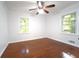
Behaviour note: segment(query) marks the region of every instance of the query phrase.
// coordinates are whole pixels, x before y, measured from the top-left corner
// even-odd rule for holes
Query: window
[[[70,33],[75,33],[75,23],[76,17],[76,13],[70,13],[70,14],[63,16],[63,32]]]
[[[20,20],[20,33],[28,33],[29,31],[29,19],[25,17],[22,17]]]

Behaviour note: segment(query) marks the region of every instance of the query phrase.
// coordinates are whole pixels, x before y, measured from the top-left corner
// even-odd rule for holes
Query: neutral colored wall
[[[67,9],[61,10],[63,11],[55,15],[52,15],[52,14],[47,17],[48,18],[47,21],[48,22],[47,25],[47,37],[52,38],[59,41],[69,44],[76,46],[78,46],[79,48],[79,39],[78,41],[79,35],[67,34],[62,33],[61,29],[62,31],[61,27],[62,29],[61,25],[62,27],[61,23],[62,25],[62,18],[61,17],[66,14],[73,12],[76,12],[78,17],[77,18],[76,25],[76,29],[77,33],[75,34],[78,34],[79,32],[79,4],[75,4],[75,5],[65,8]],[[75,41],[75,44],[73,44],[69,42],[70,40]]]
[[[4,2],[0,2],[0,56],[7,45],[8,43],[7,44],[8,36],[8,32],[7,19],[7,15],[6,8]]]
[[[24,10],[26,9],[22,8],[18,7],[20,8],[16,8],[16,5],[14,9],[7,9],[9,10],[8,13],[8,19],[9,23],[8,21],[9,31],[9,42],[11,42],[20,41],[33,39],[45,37],[45,22],[46,22],[44,18],[46,17],[43,15],[29,16],[26,14],[29,12],[24,13]],[[29,33],[25,33],[23,34],[21,33],[20,35],[19,30],[19,22],[21,17],[29,17]]]
[[[9,42],[13,42],[17,41],[28,40],[38,38],[45,37],[54,38],[55,40],[62,41],[62,42],[77,46],[79,46],[79,42],[78,39],[79,35],[75,35],[65,34],[61,32],[61,23],[62,19],[61,21],[62,17],[61,19],[62,15],[63,15],[73,12],[77,12],[77,15],[79,15],[79,11],[77,10],[79,10],[78,5],[79,7],[79,4],[75,4],[75,5],[68,7],[61,11],[61,12],[54,15],[55,14],[44,15],[32,16],[28,16],[28,12],[24,12],[25,8],[23,7],[24,8],[18,7],[19,8],[15,7],[17,6],[8,8],[9,11],[8,12],[9,16],[8,14],[8,19],[9,23],[8,21],[9,31]],[[19,25],[18,26],[19,22],[21,16],[24,16],[29,17],[29,22],[30,20],[29,25],[29,29],[30,29],[29,33],[24,34],[20,34],[18,33]],[[79,21],[79,17],[77,17],[76,26],[77,27],[76,31],[79,32],[79,23],[78,25]],[[75,41],[76,44],[73,44],[68,41],[70,40]]]
[[[69,13],[73,12],[77,12],[77,16],[79,16],[79,4],[74,5],[67,8],[63,10],[61,10],[63,11],[59,13],[54,15],[55,14],[48,15],[44,15],[30,16],[26,15],[29,13],[27,12],[25,12],[25,8],[20,8],[22,7],[17,8],[16,6],[14,7],[10,7],[10,9],[8,8],[7,10],[4,2],[0,2],[0,56],[1,54],[5,48],[6,46],[7,48],[7,42],[11,42],[20,41],[33,39],[38,38],[47,37],[52,38],[59,41],[70,44],[76,46],[78,46],[79,48],[79,41],[78,39],[79,35],[73,35],[61,33],[61,16],[66,14]],[[22,34],[18,33],[19,27],[19,25],[20,17],[24,17],[23,16],[29,17],[29,31],[30,29],[29,33]],[[76,28],[77,26],[76,32],[77,30],[77,34],[79,34],[79,17],[77,17],[76,26],[77,24]],[[75,41],[76,44],[73,44],[68,41],[70,40]],[[8,16],[8,20],[7,18]]]

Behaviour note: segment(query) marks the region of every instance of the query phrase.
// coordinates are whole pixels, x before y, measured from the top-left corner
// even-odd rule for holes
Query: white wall
[[[4,2],[0,2],[0,56],[7,45],[8,43],[7,44],[8,36],[8,31],[7,22],[7,18],[6,14],[7,16],[6,8]]]
[[[25,13],[26,8],[25,10],[25,5],[24,7],[20,6],[22,7],[18,7],[14,6],[16,7],[11,7],[11,5],[8,9],[8,19],[9,33],[9,42],[21,41],[25,40],[29,40],[37,38],[46,37],[52,38],[59,41],[67,43],[72,45],[79,46],[79,42],[78,39],[79,35],[73,35],[61,33],[61,25],[62,17],[61,19],[62,15],[63,15],[73,12],[77,12],[77,15],[79,15],[79,10],[78,12],[79,8],[79,4],[75,4],[75,5],[68,7],[63,10],[61,10],[63,11],[59,13],[54,15],[55,14],[44,15],[32,16],[28,16],[28,12],[26,11]],[[29,29],[30,29],[29,33],[22,34],[18,33],[19,27],[19,23],[20,17],[21,17],[24,16],[29,17],[29,22],[30,20],[29,25]],[[78,19],[76,23],[77,30],[75,31],[79,32],[79,23],[78,25],[79,21]],[[68,41],[70,40],[75,41],[76,44],[73,44]],[[79,17],[76,18],[79,19]]]
[[[48,18],[47,21],[48,22],[47,25],[47,36],[50,38],[52,38],[59,41],[70,44],[76,46],[78,46],[79,48],[79,39],[78,41],[79,35],[66,34],[65,34],[61,32],[62,28],[61,30],[62,26],[61,28],[62,20],[62,16],[69,13],[74,12],[76,12],[78,17],[77,16],[76,26],[76,30],[78,33],[77,34],[79,33],[79,4],[75,4],[75,5],[65,8],[67,9],[61,10],[63,11],[55,15],[52,15],[52,14],[47,17]],[[70,43],[69,40],[75,41],[75,44]]]
[[[45,22],[46,22],[44,18],[46,17],[43,15],[30,16],[26,15],[28,14],[28,12],[24,13],[25,8],[20,8],[22,7],[16,8],[16,5],[15,8],[10,9],[12,8],[8,9],[9,10],[8,13],[8,17],[9,23],[8,21],[9,29],[9,42],[21,41],[26,40],[34,39],[38,38],[45,37]],[[21,17],[24,17],[22,16],[26,17],[25,16],[28,17],[29,17],[29,33],[21,34],[19,32],[19,22]]]
[[[5,2],[0,2],[0,56],[5,48],[6,46],[7,48],[7,42],[13,42],[18,41],[29,40],[37,38],[47,37],[52,38],[59,41],[70,44],[76,46],[78,46],[79,48],[79,39],[78,41],[79,35],[73,35],[61,33],[61,20],[62,22],[61,18],[63,14],[64,15],[68,13],[75,12],[77,12],[77,16],[79,16],[79,4],[74,5],[67,8],[63,10],[61,10],[63,11],[59,13],[54,15],[55,14],[47,15],[42,15],[32,16],[28,16],[28,12],[24,12],[25,10],[25,8],[20,8],[22,7],[17,8],[16,5],[13,9],[13,7],[6,9],[6,7],[4,3]],[[18,33],[19,29],[19,25],[20,17],[24,17],[23,16],[29,17],[29,31],[30,29],[29,33],[22,34]],[[79,17],[77,17],[76,28],[77,26],[76,32],[77,30],[77,34],[79,34]],[[75,41],[76,44],[73,44],[68,41],[70,40]],[[7,27],[7,23],[8,21],[8,25]],[[7,12],[8,10],[8,14]],[[7,18],[8,16],[8,20]]]

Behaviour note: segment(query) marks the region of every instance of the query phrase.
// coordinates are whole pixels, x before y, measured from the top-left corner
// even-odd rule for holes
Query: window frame
[[[21,17],[19,21],[19,33],[29,33],[29,19],[28,17]],[[27,23],[23,26],[21,23],[21,20],[22,22],[25,18],[26,19],[25,22]],[[26,28],[26,31],[24,32],[21,31],[23,30],[22,25],[23,27],[26,26],[25,30]],[[27,21],[28,19],[28,22],[26,22]],[[23,20],[23,18],[24,18],[24,19]],[[28,29],[27,30],[27,28],[28,28]]]
[[[62,32],[68,34],[75,34],[76,32],[76,21],[77,13],[76,12],[72,12],[72,13],[69,13],[62,16],[62,27]],[[68,15],[69,15],[73,16],[71,15],[74,14],[74,18],[75,18],[73,22],[75,23],[73,23],[74,25],[74,32],[70,32],[64,31],[63,25],[64,26],[66,25],[63,24],[64,22],[64,17]]]

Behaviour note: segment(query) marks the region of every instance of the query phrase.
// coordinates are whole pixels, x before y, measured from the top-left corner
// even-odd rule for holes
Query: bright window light
[[[75,56],[71,54],[63,52],[62,55],[63,53],[63,58],[75,58]]]
[[[70,13],[70,14],[63,16],[63,32],[65,32],[68,33],[66,32],[71,33],[75,33],[75,23],[76,17],[76,13]]]
[[[20,33],[28,33],[29,31],[29,19],[25,17],[24,17],[20,19]]]

